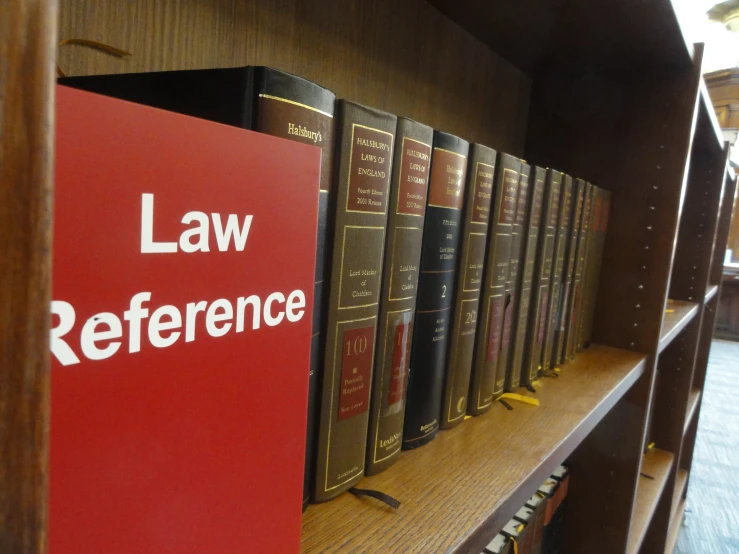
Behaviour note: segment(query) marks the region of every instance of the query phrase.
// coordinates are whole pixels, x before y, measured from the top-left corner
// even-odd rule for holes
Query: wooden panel
[[[690,71],[608,72],[554,71],[537,73],[533,82],[527,149],[528,158],[590,180],[613,192],[613,197],[596,310],[593,334],[595,342],[651,353],[645,376],[573,455],[589,475],[580,486],[572,483],[568,511],[575,515],[565,523],[566,551],[574,553],[623,553],[636,490],[639,463],[643,451],[653,387],[654,368],[660,339],[679,220],[679,212],[687,178],[687,154],[690,150],[697,112],[702,48],[696,47],[696,63]],[[605,503],[602,491],[609,491]]]
[[[676,545],[684,515],[686,502],[682,499],[670,523],[667,542],[665,550],[665,554],[672,554]]]
[[[690,393],[688,401],[688,405],[686,414],[685,421],[683,428],[683,435],[687,434],[690,425],[696,413],[699,403],[701,396],[701,389],[693,388]]]
[[[671,513],[671,522],[677,512],[679,506],[685,498],[685,496],[688,478],[688,471],[684,469],[679,469],[676,476],[673,497]]]
[[[704,299],[704,303],[706,303],[712,299],[716,294],[718,291],[719,285],[709,285],[706,289],[706,291]]]
[[[639,480],[627,546],[626,554],[636,554],[639,550],[649,525],[664,491],[674,460],[674,455],[664,450],[655,449],[643,456]]]
[[[60,48],[59,65],[70,75],[219,67],[262,64],[286,70],[326,86],[342,97],[413,119],[468,139],[521,156],[528,109],[529,79],[423,0],[383,0],[348,4],[342,0],[180,0],[135,1],[61,0],[60,38],[78,37],[96,40],[132,52],[132,57],[122,60],[75,45]]]
[[[715,252],[712,264],[710,279],[711,284],[720,284],[722,275],[725,252],[727,248],[732,249],[734,260],[739,260],[739,216],[734,217],[738,211],[735,199],[737,180],[735,176],[730,178],[727,177],[723,194],[715,242]]]
[[[687,67],[690,62],[688,50],[669,0],[622,0],[618,2],[577,2],[569,0],[531,0],[524,2],[513,0],[429,0],[433,4],[504,57],[531,74],[543,66],[563,63],[568,70],[600,68],[629,68],[651,66],[674,66]]]
[[[721,286],[718,310],[718,315],[716,323],[715,336],[722,339],[739,341],[739,277],[732,275],[725,275],[723,284]]]
[[[662,324],[658,349],[662,352],[671,342],[693,319],[698,314],[699,304],[695,302],[684,301],[668,299]]]
[[[374,500],[362,499],[345,494],[333,501],[308,507],[303,519],[302,553],[353,552],[357,551],[418,553],[441,552],[460,552],[478,554],[500,529],[616,403],[645,370],[644,355],[593,345],[564,368],[560,379],[545,380],[536,396],[542,404],[538,407],[515,403],[514,411],[508,411],[499,403],[489,413],[467,421],[457,428],[443,432],[426,447],[403,453],[398,463],[383,473],[363,480],[359,486],[383,491],[399,499],[403,504],[397,512],[384,508]],[[576,482],[579,469],[573,465],[571,482]]]
[[[0,461],[0,552],[16,554],[40,554],[46,551],[49,396],[49,323],[52,221],[54,68],[53,63],[56,40],[56,3],[52,0],[28,0],[21,2],[0,2]]]

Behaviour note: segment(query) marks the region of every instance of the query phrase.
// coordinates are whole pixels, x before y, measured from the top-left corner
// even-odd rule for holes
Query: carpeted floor
[[[690,475],[685,517],[674,554],[739,554],[739,390],[739,342],[714,340],[712,344],[695,449],[692,470]]]

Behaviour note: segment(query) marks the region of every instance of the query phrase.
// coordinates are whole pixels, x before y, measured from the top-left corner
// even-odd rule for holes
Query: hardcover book
[[[469,146],[467,142],[451,134],[435,131],[434,135],[428,198],[424,229],[415,321],[411,353],[411,361],[403,435],[403,449],[410,449],[426,444],[438,434],[448,344],[451,327],[451,314],[460,246],[463,203]]]
[[[56,92],[56,122],[53,299],[51,306],[51,409],[49,479],[49,550],[57,554],[138,554],[228,552],[274,553],[299,551],[308,379],[321,156],[318,149],[257,133],[59,86]],[[275,402],[290,409],[275,410]]]
[[[333,191],[331,173],[333,164],[335,95],[330,91],[300,77],[268,67],[241,67],[219,69],[174,71],[62,78],[60,82],[66,85],[221,123],[253,130],[290,140],[319,147],[321,151],[321,170],[314,291],[313,332],[309,372],[310,380],[306,437],[307,442],[306,455],[304,506],[309,502],[314,470],[318,393],[323,355],[324,326],[330,257],[326,252],[326,244],[331,232]]]
[[[536,239],[535,254],[536,265],[531,285],[532,295],[532,300],[530,312],[530,319],[527,323],[527,340],[522,368],[521,380],[529,386],[536,380],[541,366],[542,351],[545,338],[548,309],[551,276],[554,259],[554,245],[557,228],[557,220],[559,208],[562,176],[560,172],[549,169],[546,173],[546,184],[543,196],[543,209],[540,221],[540,229],[538,233],[533,231],[533,216],[532,220],[532,232],[539,235]]]
[[[517,335],[517,323],[521,300],[520,289],[525,263],[525,246],[527,230],[526,228],[531,202],[530,180],[531,166],[522,162],[519,183],[515,217],[511,232],[511,252],[506,283],[506,306],[504,314],[504,327],[496,380],[502,375],[505,390],[511,390],[519,385],[520,369],[516,373],[515,377],[512,376]],[[528,303],[528,297],[524,300]]]
[[[577,239],[576,258],[572,289],[568,311],[568,323],[566,329],[565,349],[564,360],[569,361],[573,359],[576,351],[575,347],[580,321],[580,316],[582,308],[583,292],[582,288],[587,256],[587,247],[589,236],[590,220],[593,186],[589,183],[585,183],[585,189],[580,227]]]
[[[351,488],[364,474],[369,414],[370,392],[377,332],[383,258],[389,199],[389,188],[397,120],[396,116],[342,99],[338,104],[337,145],[335,180],[337,200],[323,380],[317,451],[315,502],[326,501]]]
[[[571,216],[566,243],[565,264],[563,269],[562,288],[559,310],[557,316],[553,359],[555,364],[565,363],[566,330],[569,323],[569,314],[568,309],[571,305],[572,289],[575,268],[577,243],[584,201],[585,181],[577,178],[573,187]]]
[[[563,278],[567,241],[571,222],[572,208],[572,197],[573,181],[569,175],[563,173],[559,207],[559,212],[557,216],[557,231],[555,236],[553,269],[550,285],[550,295],[546,318],[546,328],[543,351],[541,358],[541,371],[546,372],[558,365],[558,361],[553,356],[556,350],[557,336],[561,305],[561,295],[563,288]]]
[[[423,227],[430,170],[433,130],[429,127],[406,118],[398,118],[389,205],[388,228],[385,249],[381,300],[370,412],[366,467],[366,475],[372,475],[385,469],[397,460],[401,446],[411,341],[420,263]]]
[[[467,177],[464,223],[454,308],[451,344],[449,352],[441,417],[441,429],[448,429],[462,422],[466,415],[477,325],[480,293],[482,288],[484,263],[493,192],[496,158],[496,151],[479,144],[473,144],[470,149],[470,156]]]
[[[584,283],[584,299],[579,336],[578,347],[583,348],[590,344],[599,282],[609,215],[611,193],[598,187],[593,187],[593,203],[590,234]]]
[[[516,204],[521,164],[519,159],[505,153],[501,153],[497,169],[493,204],[489,226],[489,236],[485,261],[484,286],[479,308],[478,325],[468,407],[468,414],[479,415],[489,410],[494,400],[503,393],[504,379],[496,380],[496,376],[502,341],[505,306],[505,293],[511,249],[511,232],[516,212]]]

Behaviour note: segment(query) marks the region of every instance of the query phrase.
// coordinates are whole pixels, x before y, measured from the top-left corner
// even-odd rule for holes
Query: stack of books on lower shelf
[[[564,466],[559,466],[552,475],[525,504],[486,547],[482,554],[560,554],[564,551],[562,538],[566,509],[569,479],[569,470]]]
[[[331,91],[305,79],[266,66],[64,78],[62,84],[314,145],[322,151],[318,232],[313,307],[313,333],[307,438],[304,503],[326,501],[355,486],[364,476],[381,472],[396,462],[402,450],[420,447],[433,439],[441,429],[450,429],[490,410],[503,394],[524,387],[532,391],[539,376],[557,371],[590,342],[610,204],[610,193],[584,180],[528,162],[415,121],[335,97]]]

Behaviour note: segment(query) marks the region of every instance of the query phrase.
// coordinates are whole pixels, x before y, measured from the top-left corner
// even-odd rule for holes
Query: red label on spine
[[[403,138],[401,163],[398,193],[397,213],[401,214],[423,216],[425,211],[428,184],[431,153],[431,146],[409,138]]]
[[[429,205],[439,207],[461,209],[463,202],[463,192],[466,173],[467,158],[460,154],[436,148],[433,153],[433,158],[429,195]]]
[[[412,324],[409,322],[398,324],[395,330],[393,356],[393,361],[391,378],[389,383],[388,406],[395,404],[404,399],[407,385],[410,349],[410,342]]]
[[[494,170],[494,166],[478,162],[475,168],[475,187],[473,203],[473,211],[471,221],[477,223],[487,223],[489,219],[490,208],[492,199]]]
[[[374,325],[366,327],[346,330],[343,334],[343,343],[341,385],[338,419],[340,421],[366,412],[368,407],[374,335]]]
[[[501,199],[501,207],[499,215],[499,223],[504,224],[513,224],[516,211],[517,195],[517,191],[519,179],[519,173],[510,169],[505,169],[502,186],[504,187]]]

